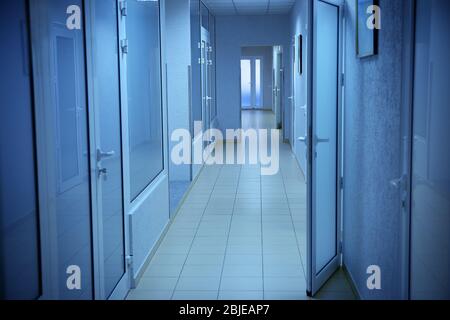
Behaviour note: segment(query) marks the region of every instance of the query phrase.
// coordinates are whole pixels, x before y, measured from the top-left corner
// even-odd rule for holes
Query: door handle
[[[102,150],[98,149],[97,150],[97,162],[99,162],[103,160],[104,159],[110,158],[114,156],[115,156],[115,151],[103,152]]]
[[[408,189],[408,176],[404,173],[400,178],[394,179],[390,181],[390,185],[395,189],[399,191],[400,191],[401,197],[401,205],[403,209],[407,209]]]
[[[307,137],[298,137],[298,139],[296,140],[303,142],[303,143],[308,144]]]
[[[323,139],[319,138],[316,136],[315,135],[314,144],[316,145],[320,143],[326,143],[330,142],[330,139]]]
[[[390,181],[390,185],[394,188],[400,190],[406,189],[407,179],[406,175],[402,175],[400,178],[394,179]]]
[[[107,168],[100,168],[96,169],[98,170],[98,179],[99,179],[103,176],[106,181],[107,177],[107,172],[108,174]]]

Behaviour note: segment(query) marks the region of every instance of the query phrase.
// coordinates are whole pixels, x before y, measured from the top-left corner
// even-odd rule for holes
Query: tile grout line
[[[236,188],[235,197],[233,204],[233,208],[231,216],[229,230],[227,238],[224,256],[220,278],[219,283],[218,293],[217,296],[217,300],[219,300],[222,282],[223,274],[228,248],[229,241],[230,237],[234,214],[238,192],[242,170],[242,166],[240,166],[238,178],[238,183]]]
[[[182,273],[185,267],[197,235],[202,221],[207,209],[212,197],[212,195],[223,168],[223,166],[221,166],[211,191],[209,195],[209,197],[199,221],[188,251],[187,255],[185,259],[179,275],[176,283],[173,290],[170,301],[171,300],[173,300],[174,296],[180,280],[181,278]],[[195,182],[198,183],[198,180]]]
[[[283,173],[282,172],[283,189],[284,187],[285,194],[287,201],[291,223],[293,227],[294,233],[296,239],[295,239],[297,247],[297,250],[299,254],[302,266],[303,275],[305,278],[305,282],[306,280],[306,275],[303,258],[302,255],[300,248],[297,232],[296,230],[291,208],[287,191],[286,187],[285,180]]]

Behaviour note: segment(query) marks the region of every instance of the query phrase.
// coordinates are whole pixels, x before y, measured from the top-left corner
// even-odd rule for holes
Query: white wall
[[[188,68],[191,63],[190,9],[190,5],[189,0],[166,0],[166,27],[165,31],[166,37],[166,50],[168,97],[168,114],[169,156],[172,149],[176,142],[171,141],[172,132],[177,129],[184,129],[189,130],[190,126],[189,83],[189,72]],[[170,181],[190,181],[190,165],[175,165],[169,160],[169,175]]]

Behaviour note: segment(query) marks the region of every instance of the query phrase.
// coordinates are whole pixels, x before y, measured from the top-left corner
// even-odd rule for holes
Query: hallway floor
[[[199,300],[272,300],[307,299],[305,274],[306,252],[306,186],[304,178],[288,145],[282,144],[280,148],[280,172],[273,176],[261,176],[260,165],[222,165],[206,166],[191,189],[136,289],[130,292],[128,299]],[[354,299],[352,291],[343,274],[339,272],[326,286],[321,298],[329,298]],[[268,114],[257,114],[263,118],[253,122],[267,125]]]

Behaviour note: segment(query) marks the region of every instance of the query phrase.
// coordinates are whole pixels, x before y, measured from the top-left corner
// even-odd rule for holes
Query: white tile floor
[[[306,187],[304,178],[292,154],[288,145],[282,145],[280,152],[280,172],[274,176],[260,176],[260,165],[217,165],[205,167],[182,205],[174,221],[151,262],[137,288],[129,293],[128,299],[157,299],[208,300],[225,299],[229,300],[294,299],[306,299],[305,263],[306,259]],[[353,298],[350,287],[342,275],[337,275],[329,290],[323,293],[321,298]]]

